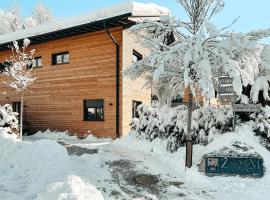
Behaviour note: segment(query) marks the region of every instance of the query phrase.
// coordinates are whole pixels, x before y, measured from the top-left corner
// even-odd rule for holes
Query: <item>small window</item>
[[[184,94],[180,93],[175,97],[176,98],[171,101],[171,106],[174,107],[178,106],[182,104],[183,104],[183,95]]]
[[[19,118],[21,111],[21,102],[13,102],[12,104],[13,112],[17,112],[18,114],[17,118],[18,116],[18,121],[20,124],[20,116]]]
[[[6,71],[8,71],[8,70],[11,65],[11,63],[7,61],[6,61],[2,63],[0,63],[0,73],[2,73]]]
[[[34,68],[42,67],[42,58],[40,57],[35,57],[32,61],[28,66],[29,69]]]
[[[181,93],[179,93],[172,102],[175,103],[182,103],[183,101],[183,94]]]
[[[138,106],[142,104],[142,102],[140,101],[134,101],[133,99],[132,104],[132,118],[139,118],[138,109],[137,111]]]
[[[139,53],[137,51],[133,50],[133,53],[132,62],[134,62],[134,63],[139,61],[142,60],[143,56]]]
[[[65,52],[63,53],[53,54],[52,57],[52,65],[66,64],[69,63],[69,52]]]
[[[104,119],[104,100],[102,99],[97,99],[93,100],[84,100],[84,120],[87,121],[103,121]]]

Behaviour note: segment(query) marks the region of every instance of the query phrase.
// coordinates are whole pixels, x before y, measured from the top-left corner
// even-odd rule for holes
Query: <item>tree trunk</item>
[[[192,119],[192,115],[193,99],[193,95],[190,89],[190,85],[188,88],[189,95],[188,112],[188,120],[187,127],[186,144],[186,167],[190,168],[192,165],[192,153],[193,149],[192,142],[191,123]]]
[[[23,103],[24,99],[23,92],[21,92],[21,100],[20,115],[20,134],[19,138],[22,139],[23,131],[23,107],[24,101]]]

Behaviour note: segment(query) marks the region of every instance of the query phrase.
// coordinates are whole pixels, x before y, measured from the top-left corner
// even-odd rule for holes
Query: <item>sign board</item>
[[[258,177],[262,177],[264,172],[263,163],[263,158],[259,156],[255,156],[249,155],[238,157],[237,155],[236,157],[230,156],[221,156],[215,155],[217,156],[208,155],[210,156],[204,156],[204,165],[205,169],[204,170],[206,174],[211,176],[222,175],[236,175],[245,176]]]
[[[218,89],[219,94],[226,94],[230,93],[230,94],[234,93],[233,86],[231,85],[227,85],[229,86],[219,86]]]
[[[234,94],[221,94],[223,95],[219,95],[218,98],[221,102],[232,102],[236,100],[238,96]]]
[[[233,107],[234,112],[259,112],[261,108],[261,104],[234,104]]]
[[[218,79],[218,83],[221,84],[232,84],[233,80],[233,78],[231,78],[227,76],[228,77],[219,77]]]

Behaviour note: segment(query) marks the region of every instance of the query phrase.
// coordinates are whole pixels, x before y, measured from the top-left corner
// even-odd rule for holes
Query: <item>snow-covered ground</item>
[[[0,199],[7,200],[64,200],[68,199],[89,200],[103,199],[107,200],[120,199],[165,199],[206,200],[211,199],[222,200],[252,200],[267,199],[270,195],[270,159],[269,152],[257,141],[248,125],[244,125],[236,130],[236,132],[217,136],[208,146],[194,145],[194,166],[190,169],[185,169],[184,165],[185,157],[185,148],[180,148],[176,153],[170,154],[165,149],[166,143],[158,139],[151,143],[130,136],[114,141],[107,139],[97,139],[91,136],[85,140],[79,140],[74,137],[69,137],[63,133],[47,133],[45,138],[40,132],[37,136],[26,137],[24,141],[20,141],[0,130]],[[230,146],[236,141],[240,141],[254,148],[264,159],[265,173],[264,178],[218,177],[208,177],[198,171],[197,165],[203,155],[226,146]],[[150,175],[154,184],[146,184],[136,181],[142,175]],[[79,147],[74,152],[82,151],[87,153],[80,156],[72,154],[74,145]],[[62,146],[54,140],[60,140]],[[90,149],[95,151],[86,152]],[[68,153],[64,146],[68,149]]]

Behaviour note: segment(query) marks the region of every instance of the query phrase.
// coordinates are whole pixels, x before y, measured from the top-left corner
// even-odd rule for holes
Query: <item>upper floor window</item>
[[[53,54],[52,56],[52,65],[66,64],[69,63],[69,52],[64,52],[62,53]]]
[[[34,68],[42,67],[42,58],[40,57],[35,57],[29,65],[28,68],[31,68],[29,69]]]
[[[142,60],[143,56],[139,53],[137,51],[133,50],[132,62],[134,62],[134,63],[139,61]]]
[[[104,119],[104,100],[102,99],[86,99],[88,100],[84,100],[84,120],[87,121],[103,121]]]

